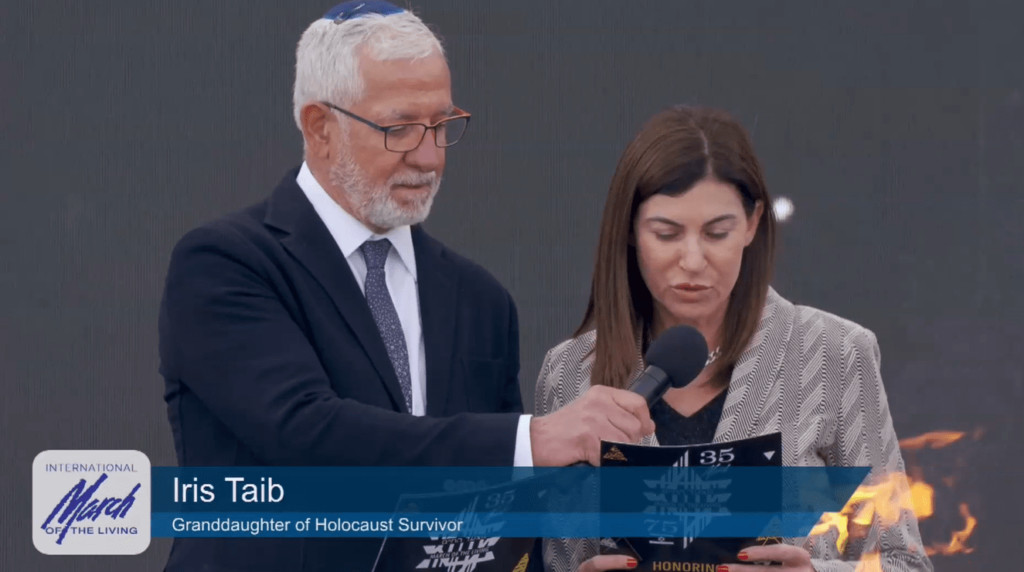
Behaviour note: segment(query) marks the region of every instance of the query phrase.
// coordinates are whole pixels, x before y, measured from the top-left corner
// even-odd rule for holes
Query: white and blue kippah
[[[337,5],[324,14],[323,19],[330,20],[337,24],[369,14],[390,15],[405,12],[405,10],[386,1],[382,0],[354,0]]]

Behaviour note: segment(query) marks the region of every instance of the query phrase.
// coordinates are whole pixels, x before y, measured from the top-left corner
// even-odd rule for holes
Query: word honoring
[[[284,488],[280,483],[274,483],[272,478],[261,477],[258,483],[248,482],[242,477],[225,477],[224,482],[230,482],[231,502],[256,503],[277,503],[283,501],[285,493]],[[193,477],[191,483],[181,482],[178,477],[174,477],[174,494],[173,498],[175,503],[208,503],[216,501],[216,491],[213,483],[200,483],[197,477]]]
[[[126,497],[107,497],[101,500],[94,497],[102,483],[109,477],[103,472],[92,485],[87,487],[87,479],[82,479],[65,494],[50,513],[41,527],[49,533],[58,533],[57,544],[61,544],[69,531],[77,528],[76,533],[80,532],[88,534],[97,533],[90,527],[74,526],[78,523],[87,520],[94,522],[102,516],[107,516],[114,520],[125,518],[135,501],[135,495],[142,483],[136,484]],[[134,533],[129,530],[122,531],[119,527],[101,528],[99,534]],[[56,523],[63,526],[50,526],[56,517]]]

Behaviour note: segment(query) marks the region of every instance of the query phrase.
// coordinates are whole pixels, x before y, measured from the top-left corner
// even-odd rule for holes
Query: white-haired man
[[[307,28],[298,46],[293,114],[304,139],[304,164],[287,175],[266,201],[191,231],[177,244],[171,259],[160,316],[161,371],[178,460],[182,466],[320,465],[558,465],[597,460],[597,437],[633,441],[654,430],[643,399],[628,392],[598,388],[573,406],[541,419],[521,414],[517,311],[507,291],[482,268],[447,249],[417,225],[426,218],[441,181],[447,148],[461,140],[470,116],[453,105],[449,70],[440,41],[415,15],[383,1],[342,3]],[[346,541],[302,539],[176,539],[167,571],[243,571],[370,570],[381,540]]]

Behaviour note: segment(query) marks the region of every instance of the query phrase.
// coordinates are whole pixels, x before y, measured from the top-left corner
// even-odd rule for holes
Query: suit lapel
[[[758,328],[751,343],[741,356],[734,368],[721,418],[713,442],[720,442],[760,435],[770,428],[779,426],[781,386],[777,379],[777,373],[782,365],[794,321],[794,306],[770,288]]]
[[[427,415],[437,416],[446,415],[453,369],[457,357],[454,353],[457,314],[458,276],[455,265],[446,255],[444,247],[417,225],[411,230],[415,250],[420,311],[425,350],[426,374]]]
[[[265,223],[287,233],[279,239],[284,248],[302,264],[325,290],[341,315],[350,327],[383,381],[393,404],[399,411],[407,411],[399,383],[374,320],[360,288],[347,262],[324,224],[295,181],[296,170],[286,176],[269,199]]]

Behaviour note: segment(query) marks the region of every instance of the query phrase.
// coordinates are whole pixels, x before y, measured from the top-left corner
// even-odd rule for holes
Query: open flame
[[[953,431],[936,431],[900,440],[900,445],[907,463],[907,474],[893,473],[880,482],[859,487],[839,513],[825,513],[810,533],[811,536],[822,535],[834,530],[838,533],[836,544],[841,553],[851,540],[867,530],[876,519],[881,526],[896,524],[902,511],[913,511],[919,522],[933,517],[935,513],[935,487],[925,480],[923,469],[916,459],[916,452],[925,449],[941,449],[961,440],[967,434]],[[952,532],[948,542],[924,540],[927,556],[968,554],[975,550],[967,543],[979,523],[965,502],[960,502],[958,512],[964,523],[963,528]],[[864,554],[856,568],[856,572],[882,572],[880,554],[874,550]],[[957,480],[954,474],[941,479],[946,486],[952,488]],[[978,430],[971,436],[976,440],[981,437],[982,431]]]
[[[926,552],[929,556],[936,555],[949,556],[955,554],[968,554],[973,552],[975,548],[967,546],[966,542],[973,533],[977,525],[977,518],[970,513],[967,503],[960,503],[959,508],[959,512],[965,521],[965,525],[963,529],[952,532],[949,544],[934,543],[926,547]]]
[[[937,449],[945,447],[961,439],[966,434],[962,432],[946,431],[936,431],[923,434],[918,436],[902,439],[899,442],[900,446],[903,451],[915,451],[926,448]]]

